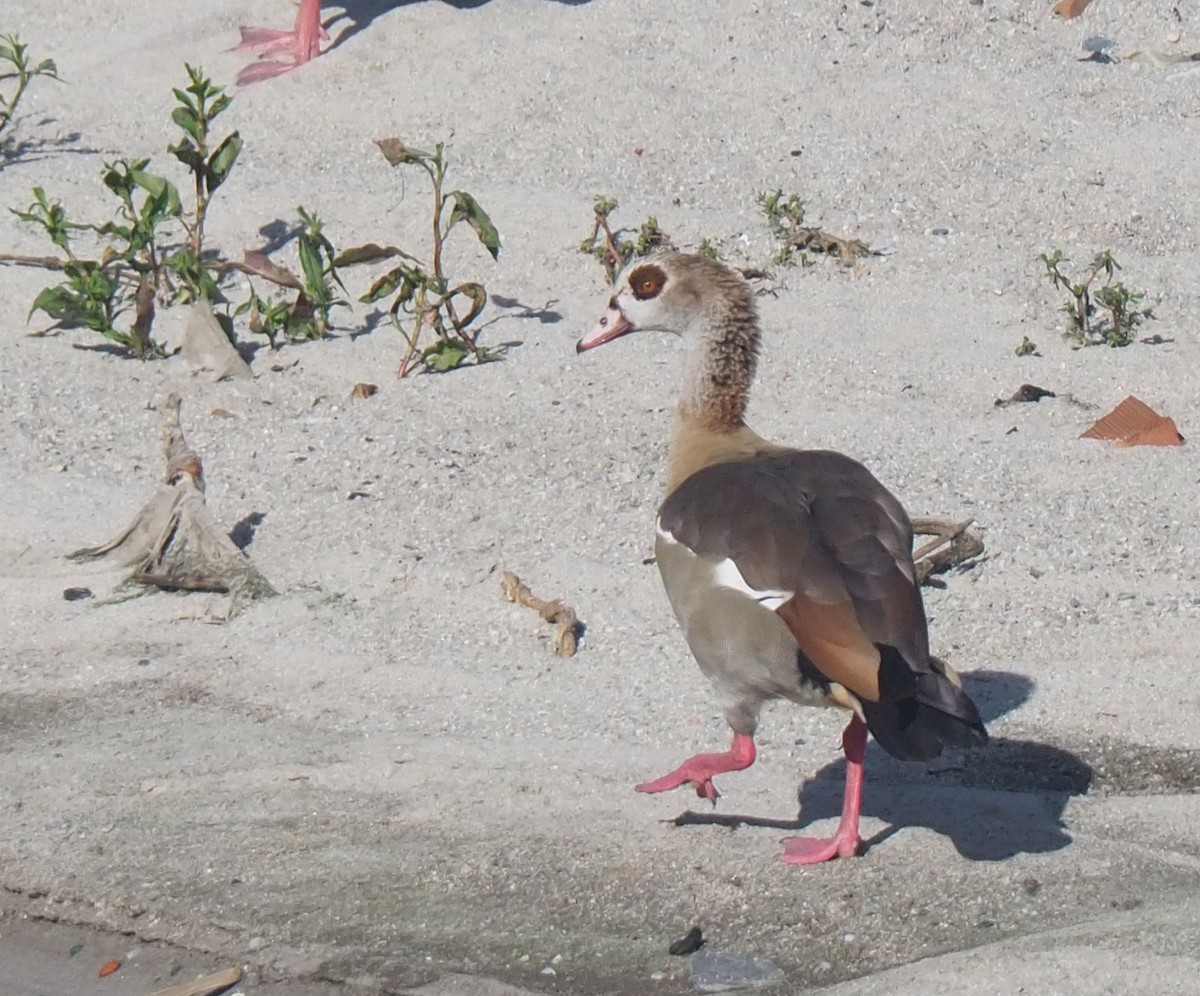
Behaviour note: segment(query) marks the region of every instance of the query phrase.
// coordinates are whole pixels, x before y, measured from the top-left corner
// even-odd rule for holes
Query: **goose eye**
[[[656,296],[661,293],[666,282],[666,276],[662,269],[652,263],[636,268],[630,276],[630,286],[636,298],[640,300],[647,300]]]

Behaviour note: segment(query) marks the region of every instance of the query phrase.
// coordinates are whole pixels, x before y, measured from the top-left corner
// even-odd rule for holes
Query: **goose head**
[[[589,333],[578,341],[576,351],[581,353],[636,331],[657,331],[673,333],[687,338],[720,323],[724,313],[747,305],[748,291],[741,277],[719,262],[694,254],[668,253],[630,261],[618,277],[606,310]]]

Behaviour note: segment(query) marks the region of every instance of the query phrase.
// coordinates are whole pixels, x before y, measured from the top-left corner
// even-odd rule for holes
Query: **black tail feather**
[[[893,648],[880,645],[881,657],[880,685],[886,700],[878,702],[862,701],[863,713],[870,731],[877,741],[889,754],[904,760],[927,761],[939,756],[945,746],[965,748],[981,746],[987,742],[987,733],[975,705],[954,682],[942,672],[941,661],[931,661],[932,670],[914,673],[907,661]],[[887,689],[904,689],[897,697],[887,696]]]

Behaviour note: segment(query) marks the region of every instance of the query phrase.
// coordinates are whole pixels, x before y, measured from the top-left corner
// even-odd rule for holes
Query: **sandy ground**
[[[211,239],[232,255],[287,227],[298,203],[318,210],[338,245],[378,240],[425,252],[426,198],[418,176],[389,171],[371,140],[449,141],[454,181],[488,208],[505,241],[496,265],[465,235],[453,241],[450,264],[494,293],[485,342],[516,343],[501,364],[396,382],[400,337],[356,305],[329,341],[255,353],[253,382],[213,383],[177,358],[144,364],[110,354],[85,332],[29,339],[26,315],[46,273],[0,267],[0,599],[0,906],[30,994],[53,988],[68,939],[34,942],[28,917],[105,930],[88,949],[168,943],[189,953],[188,971],[242,962],[258,987],[295,978],[397,993],[455,971],[565,993],[681,992],[691,983],[667,945],[699,922],[714,950],[767,957],[785,971],[787,992],[1198,992],[1200,730],[1195,641],[1200,614],[1200,464],[1195,446],[1122,450],[1076,438],[1092,419],[1131,392],[1200,434],[1200,69],[1079,60],[1089,36],[1106,36],[1120,52],[1200,50],[1198,5],[1104,0],[1067,25],[1036,3],[692,3],[681,0],[503,0],[465,5],[350,0],[327,11],[335,48],[302,71],[239,92],[225,119],[247,146],[211,211]],[[761,433],[799,445],[836,447],[865,461],[915,513],[977,517],[989,559],[927,595],[934,647],[964,672],[995,743],[933,773],[869,751],[862,859],[800,870],[778,864],[779,838],[798,823],[830,827],[840,802],[839,715],[780,706],[765,716],[759,764],[721,782],[720,823],[676,828],[668,821],[696,802],[682,795],[637,797],[631,785],[728,736],[670,615],[650,555],[679,346],[648,335],[578,358],[572,347],[606,300],[601,267],[578,251],[595,193],[616,195],[628,224],[653,213],[681,245],[721,238],[731,259],[765,262],[772,245],[754,196],[777,186],[802,195],[813,223],[893,250],[848,269],[829,261],[776,272],[777,295],[761,298],[767,344],[751,417]],[[293,9],[277,0],[6,2],[0,25],[58,61],[64,83],[35,82],[0,170],[0,205],[23,208],[39,183],[78,216],[99,220],[110,208],[99,167],[116,156],[150,156],[168,172],[170,90],[189,61],[230,82],[245,59],[229,51],[241,23],[287,25]],[[110,593],[117,576],[62,557],[117,532],[149,496],[162,470],[156,399],[182,393],[186,431],[205,462],[210,510],[226,526],[261,515],[248,552],[283,594],[219,625],[220,596],[160,594],[114,605],[63,601],[68,585]],[[1036,254],[1057,247],[1079,261],[1110,247],[1158,317],[1144,327],[1166,344],[1070,350]],[[588,628],[580,654],[556,660],[536,615],[500,600],[500,570],[575,605]],[[0,251],[43,253],[50,247],[9,212],[0,212]],[[992,407],[1026,381],[1076,396],[1017,407]],[[348,398],[360,380],[381,386],[369,401]],[[1013,355],[1025,335],[1042,355]]]

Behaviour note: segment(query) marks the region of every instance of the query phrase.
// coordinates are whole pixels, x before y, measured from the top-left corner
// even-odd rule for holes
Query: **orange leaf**
[[[1160,415],[1132,394],[1125,399],[1109,413],[1096,421],[1091,427],[1081,434],[1081,438],[1090,438],[1115,441],[1118,446],[1126,447],[1137,445],[1179,445],[1184,441],[1172,419]]]
[[[117,959],[110,959],[103,964],[99,971],[99,977],[106,977],[116,972],[121,967],[121,962]]]
[[[1163,417],[1154,425],[1115,443],[1118,448],[1142,445],[1169,446],[1181,445],[1184,440],[1172,419],[1168,417]]]
[[[1070,20],[1080,15],[1092,0],[1059,0],[1050,11],[1064,20]]]

